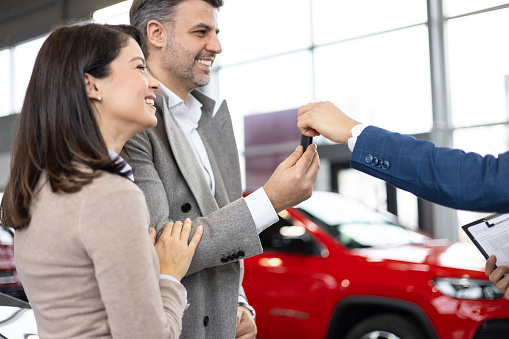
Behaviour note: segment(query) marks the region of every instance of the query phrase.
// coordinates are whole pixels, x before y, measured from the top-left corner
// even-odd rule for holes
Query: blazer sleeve
[[[498,158],[491,155],[483,156],[476,153],[467,153],[461,150],[437,147],[432,143],[371,126],[369,126],[358,137],[351,159],[351,167],[386,181],[401,189],[411,192],[417,196],[438,204],[457,209],[485,212],[509,212],[509,152],[499,154]]]
[[[205,216],[195,218],[192,222],[191,236],[195,231],[197,226],[202,225],[204,229],[203,235],[195,253],[190,267],[186,275],[187,276],[207,268],[228,264],[242,259],[257,255],[263,252],[252,216],[244,199],[240,198],[221,208]],[[150,225],[160,233],[167,222],[180,220],[175,216],[170,214],[169,203],[166,190],[156,168],[152,143],[146,132],[142,132],[128,140],[129,162],[134,168],[135,181],[144,193],[150,213]]]
[[[182,317],[185,306],[185,288],[180,284],[169,280],[159,279],[159,265],[155,251],[147,232],[148,214],[142,192],[126,179],[120,178],[126,181],[125,185],[119,184],[118,179],[100,190],[88,191],[82,204],[79,216],[79,237],[94,265],[95,275],[106,312],[108,324],[113,338],[179,338],[182,327]]]

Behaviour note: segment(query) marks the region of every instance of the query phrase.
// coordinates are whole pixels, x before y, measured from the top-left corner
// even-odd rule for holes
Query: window
[[[449,58],[452,117],[454,127],[506,121],[508,118],[506,107],[506,77],[509,73],[509,47],[506,42],[508,38],[509,24],[507,18],[509,14],[509,8],[450,20],[448,24],[449,36]]]
[[[26,91],[32,72],[35,61],[38,53],[47,36],[45,36],[16,46],[13,48],[14,67],[13,71],[14,81],[14,112],[20,112],[25,96]]]
[[[4,65],[3,66],[0,78],[0,100],[3,104],[0,107],[0,116],[4,116],[12,113],[13,110],[11,102],[12,102],[11,81],[11,64],[10,49],[5,49],[0,51],[0,65]]]
[[[317,100],[328,100],[337,104],[342,110],[351,115],[357,120],[404,133],[412,133],[429,131],[432,123],[430,74],[427,30],[424,25],[412,28],[318,48],[315,55],[316,83]]]
[[[503,0],[481,0],[483,1],[475,0],[447,0],[446,3],[447,8],[445,13],[449,16],[454,16],[485,9],[501,5],[507,4],[507,1]]]
[[[304,226],[299,225],[295,225],[289,220],[279,217],[279,221],[266,229],[260,234],[260,240],[264,251],[268,251],[297,254],[321,255],[321,247],[313,240],[311,236],[306,230]]]
[[[426,0],[387,0],[383,1],[375,0],[358,0],[354,1],[328,0],[313,0],[313,21],[314,43],[318,45],[370,34],[412,25],[425,23],[427,20]]]
[[[259,0],[255,1],[237,0],[226,2],[224,7],[220,10],[218,19],[220,31],[219,37],[223,48],[223,53],[218,56],[217,65],[229,65],[250,60],[254,60],[264,57],[307,48],[311,45],[310,10],[310,0]]]

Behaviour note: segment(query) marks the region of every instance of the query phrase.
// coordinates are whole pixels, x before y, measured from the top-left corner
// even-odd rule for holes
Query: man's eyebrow
[[[209,31],[213,30],[212,26],[209,25],[204,23],[200,23],[195,25],[191,28],[194,30],[195,29],[203,29],[207,31]],[[219,29],[216,29],[216,34],[220,33],[219,32]]]

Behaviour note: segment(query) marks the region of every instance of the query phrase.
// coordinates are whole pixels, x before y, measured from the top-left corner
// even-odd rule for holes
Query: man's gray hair
[[[130,24],[140,30],[146,39],[147,33],[147,25],[149,21],[154,20],[158,21],[163,24],[172,22],[177,5],[184,0],[134,0],[129,13],[130,17]],[[215,8],[219,8],[223,6],[223,0],[203,0]]]

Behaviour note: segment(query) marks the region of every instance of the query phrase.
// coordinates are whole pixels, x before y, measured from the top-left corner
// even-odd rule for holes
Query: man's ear
[[[99,87],[98,84],[98,80],[93,76],[87,73],[85,73],[85,83],[87,91],[87,94],[89,98],[95,100],[100,101],[102,100],[101,96],[101,92]]]
[[[166,42],[167,38],[167,33],[166,29],[164,25],[158,21],[154,20],[150,20],[147,24],[147,43],[150,49],[151,46],[158,48],[163,48]]]

